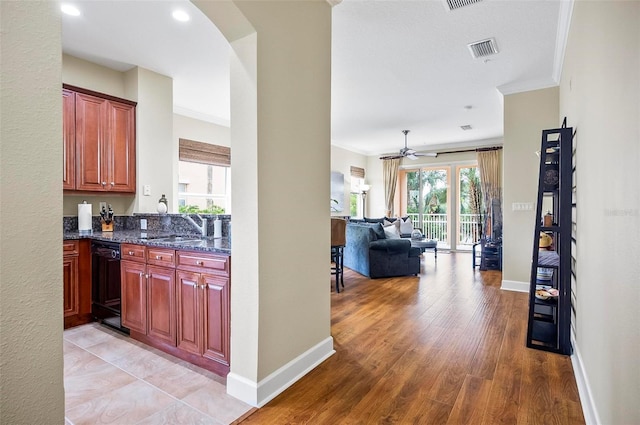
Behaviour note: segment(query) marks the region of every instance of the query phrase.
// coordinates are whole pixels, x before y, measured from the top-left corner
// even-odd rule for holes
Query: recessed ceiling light
[[[190,20],[190,17],[185,11],[181,10],[175,10],[172,14],[173,18],[181,22],[186,22]]]
[[[80,14],[80,10],[74,6],[69,4],[61,4],[61,11],[66,14],[72,16],[79,16]]]

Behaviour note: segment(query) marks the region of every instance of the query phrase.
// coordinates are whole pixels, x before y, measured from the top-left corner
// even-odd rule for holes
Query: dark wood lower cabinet
[[[64,329],[91,322],[91,267],[90,240],[85,239],[81,240],[67,240],[63,241],[63,303]]]
[[[230,365],[230,295],[229,256],[193,252],[164,250],[148,247],[143,255],[133,255],[121,263],[122,299],[122,324],[130,330],[131,337],[223,376],[229,373]],[[122,252],[140,252],[141,246],[123,245]],[[168,266],[176,263],[177,270]]]
[[[165,342],[173,346],[176,346],[176,312],[175,293],[176,289],[175,282],[175,270],[162,267],[147,265],[147,301],[148,305],[147,324],[147,332],[148,336]]]
[[[147,289],[146,264],[133,261],[121,261],[121,322],[124,327],[143,333],[147,333]]]

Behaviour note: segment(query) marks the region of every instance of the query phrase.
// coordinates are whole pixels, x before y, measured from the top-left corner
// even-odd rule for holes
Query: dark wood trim
[[[79,87],[63,83],[63,89],[72,90],[72,91],[85,94],[102,98],[107,100],[114,101],[122,103],[133,106],[137,106],[137,102],[126,99],[121,98],[110,95]]]

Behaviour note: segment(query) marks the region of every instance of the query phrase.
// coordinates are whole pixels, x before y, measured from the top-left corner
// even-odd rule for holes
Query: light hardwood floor
[[[497,271],[481,272],[471,267],[471,255],[463,253],[440,253],[435,264],[433,253],[424,253],[421,276],[370,280],[348,269],[345,274],[345,290],[336,294],[331,281],[332,326],[335,354],[272,401],[243,420],[242,425],[259,424],[552,424],[572,425],[585,423],[569,357],[528,349],[525,345],[527,318],[527,294],[500,290],[501,273]]]

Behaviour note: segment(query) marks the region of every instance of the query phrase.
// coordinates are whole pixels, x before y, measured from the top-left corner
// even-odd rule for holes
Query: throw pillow
[[[381,223],[374,223],[376,224],[372,224],[371,227],[375,234],[378,239],[384,239],[386,238],[385,233],[383,227]]]
[[[398,227],[394,224],[396,223],[392,223],[384,227],[384,230],[386,238],[389,239],[398,239],[400,238],[400,234],[398,232]]]
[[[400,229],[399,233],[402,234],[411,234],[413,230],[413,225],[411,220],[412,219],[408,217],[405,221],[405,219],[400,219]]]

